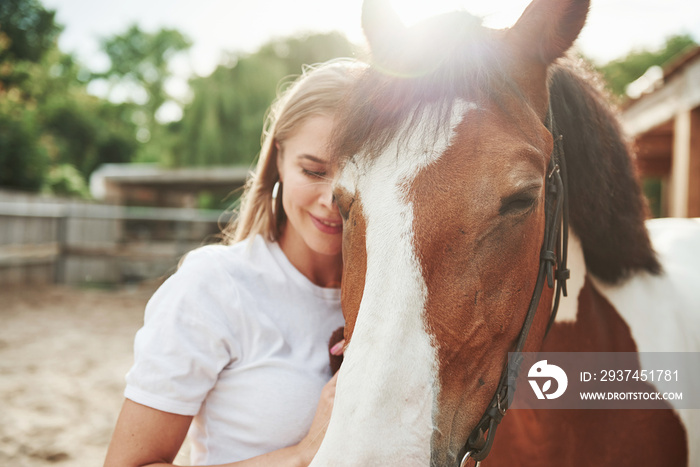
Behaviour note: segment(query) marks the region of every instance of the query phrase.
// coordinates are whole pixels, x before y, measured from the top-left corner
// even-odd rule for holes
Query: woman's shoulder
[[[190,251],[181,260],[177,273],[182,274],[193,274],[199,277],[223,273],[230,275],[247,275],[251,269],[256,269],[270,261],[271,255],[269,246],[260,235],[230,245],[220,244],[214,244],[206,245]]]
[[[182,289],[181,293],[197,291],[213,295],[224,293],[228,296],[235,295],[247,296],[267,286],[276,280],[280,274],[280,268],[274,252],[274,246],[259,236],[231,245],[218,244],[206,245],[193,250],[186,254],[175,272],[167,281],[169,289]]]
[[[250,283],[264,255],[254,241],[250,246],[243,242],[231,245],[215,244],[203,246],[190,251],[182,259],[177,269],[158,289],[150,299],[147,309],[147,315],[159,313],[174,314],[185,314],[191,318],[204,317],[208,320],[211,314],[232,316],[233,310],[243,307],[242,300],[249,295]]]

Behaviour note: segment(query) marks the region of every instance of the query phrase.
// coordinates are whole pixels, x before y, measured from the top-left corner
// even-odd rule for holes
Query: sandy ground
[[[133,362],[133,336],[142,323],[144,306],[156,286],[151,285],[117,291],[84,290],[52,286],[37,288],[8,288],[0,286],[0,466],[101,466],[123,400],[124,376]]]

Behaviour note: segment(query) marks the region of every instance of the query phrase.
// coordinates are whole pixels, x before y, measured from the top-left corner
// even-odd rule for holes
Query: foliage
[[[40,133],[33,114],[26,112],[15,116],[0,112],[0,186],[37,191],[41,187],[48,165],[48,159],[46,150],[39,142]]]
[[[281,79],[300,74],[303,64],[311,64],[353,54],[352,45],[339,32],[273,40],[266,44],[253,54],[238,57],[232,66],[219,66],[209,77],[193,79],[190,83],[194,92],[194,100],[186,107],[182,121],[170,127],[171,131],[177,134],[177,140],[170,163],[177,166],[200,166],[209,165],[250,164],[260,149],[260,139],[266,111],[275,97],[277,86]]]
[[[354,55],[354,48],[343,35],[337,32],[308,35],[296,37],[292,37],[273,40],[263,45],[255,55],[278,61],[286,68],[286,75],[298,75],[301,71],[302,66],[318,63],[338,57],[348,57]]]
[[[189,166],[224,165],[247,162],[259,149],[260,136],[266,108],[274,98],[276,85],[279,78],[284,75],[284,70],[280,63],[266,59],[245,57],[239,60],[234,68],[219,67],[209,77],[192,80],[191,85],[195,96],[193,102],[186,108],[182,122],[178,126],[178,144],[173,152],[175,159],[172,165]]]
[[[99,165],[106,162],[127,162],[131,160],[136,149],[135,126],[131,121],[131,113],[124,110],[126,105],[116,105],[87,94],[85,76],[89,75],[74,60],[72,56],[61,52],[55,43],[60,27],[53,23],[54,12],[45,10],[36,0],[13,0],[0,3],[1,34],[0,67],[0,185],[20,189],[35,191],[47,186],[62,187],[59,191],[87,197],[86,181],[92,171]],[[62,176],[65,180],[61,182],[55,181]]]
[[[3,0],[0,4],[0,85],[5,88],[20,83],[29,77],[13,67],[12,62],[23,61],[37,63],[41,60],[46,50],[50,48],[60,32],[60,27],[54,23],[55,12],[45,10],[37,0]]]
[[[114,119],[109,118],[109,114],[114,112],[114,104],[104,102],[90,96],[77,96],[83,98],[70,101],[52,102],[44,108],[43,120],[45,132],[53,137],[53,161],[60,164],[70,164],[79,170],[86,178],[102,163],[129,162],[136,149],[137,145],[133,135],[134,131],[133,125],[122,125],[123,128],[118,128]],[[113,125],[107,126],[108,121]]]
[[[41,186],[48,164],[48,155],[46,149],[40,143],[41,130],[37,120],[34,102],[27,102],[30,92],[24,85],[30,82],[31,75],[60,30],[53,22],[54,13],[47,11],[35,0],[4,0],[0,5],[0,185],[14,188],[36,190]]]
[[[697,45],[689,34],[672,36],[668,38],[663,48],[657,51],[639,50],[633,51],[624,57],[610,62],[598,68],[609,85],[609,89],[617,96],[624,96],[627,85],[641,76],[653,65],[663,66],[690,47]]]
[[[157,112],[167,101],[174,100],[165,90],[166,81],[173,75],[167,66],[174,55],[191,48],[191,41],[175,29],[161,29],[154,33],[145,32],[136,25],[132,25],[125,33],[102,40],[102,48],[109,58],[111,65],[106,72],[93,74],[93,79],[108,79],[113,83],[128,84],[135,86],[145,94],[145,101],[138,106],[140,111],[135,120],[139,122],[140,140],[151,143],[142,147],[141,161],[156,159],[163,150],[164,143],[160,125],[156,119]]]
[[[73,166],[69,164],[59,164],[52,167],[48,172],[43,184],[42,189],[45,193],[64,196],[70,196],[84,198],[89,198],[89,191],[85,180],[80,172]]]

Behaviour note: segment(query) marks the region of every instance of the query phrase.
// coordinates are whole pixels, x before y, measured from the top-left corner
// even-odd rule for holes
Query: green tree
[[[337,32],[298,36],[273,40],[263,45],[255,55],[262,58],[267,58],[280,61],[285,69],[285,75],[298,75],[301,71],[302,66],[321,62],[338,57],[347,57],[355,55],[355,49],[345,36]]]
[[[191,41],[175,29],[162,29],[154,33],[145,32],[136,25],[132,25],[125,33],[113,36],[102,40],[102,49],[107,55],[111,64],[107,72],[94,74],[93,79],[103,78],[116,83],[135,85],[146,94],[146,102],[139,105],[139,112],[133,116],[140,126],[141,140],[150,144],[142,146],[141,159],[157,161],[161,152],[164,151],[160,124],[156,120],[157,111],[168,101],[174,99],[165,91],[165,83],[172,75],[169,64],[174,55],[191,47]]]
[[[80,67],[71,56],[58,50],[56,40],[61,28],[54,23],[54,12],[45,10],[36,0],[8,0],[0,3],[0,186],[35,191],[42,189],[82,196],[87,196],[86,181],[92,171],[101,163],[130,161],[136,148],[135,129],[127,104],[116,105],[88,94],[86,88],[88,72]]]
[[[45,135],[50,135],[53,149],[52,158],[54,163],[73,165],[86,179],[100,164],[130,162],[138,146],[135,136],[135,124],[120,124],[119,117],[115,118],[120,105],[108,103],[87,94],[74,96],[72,100],[54,100],[43,109],[43,123]]]
[[[236,57],[232,66],[220,66],[208,77],[191,80],[194,97],[191,103],[185,108],[183,119],[169,128],[177,137],[170,164],[180,166],[224,165],[233,164],[250,164],[260,149],[260,139],[266,111],[276,95],[277,85],[284,77],[292,78],[300,74],[303,65],[317,63],[337,57],[353,55],[353,46],[339,32],[273,40],[261,47],[256,53]]]
[[[25,112],[16,117],[0,112],[0,186],[32,191],[38,191],[42,186],[49,163],[46,150],[39,142],[40,133],[33,114]]]
[[[612,93],[618,96],[624,96],[627,85],[641,76],[653,65],[663,66],[689,48],[697,45],[693,38],[687,34],[669,37],[666,41],[664,47],[657,51],[639,50],[633,51],[624,57],[612,61],[600,67],[599,68],[605,79]]]
[[[30,98],[26,101],[27,107],[35,109],[41,134],[40,138],[48,153],[51,166],[60,165],[72,165],[86,181],[92,172],[102,163],[130,161],[135,153],[138,144],[135,138],[136,126],[131,120],[132,104],[116,104],[87,94],[85,77],[81,80],[80,76],[89,76],[88,72],[80,67],[71,56],[63,53],[54,45],[45,55],[39,64],[29,70],[31,77],[22,87]],[[66,174],[66,169],[53,173]]]
[[[0,4],[0,185],[19,189],[36,190],[40,188],[49,163],[47,150],[40,144],[41,129],[37,120],[36,103],[32,97],[29,85],[32,72],[36,70],[46,53],[54,44],[60,29],[54,22],[54,12],[45,10],[37,0],[3,0]]]
[[[55,11],[45,10],[38,0],[3,0],[0,4],[0,83],[4,88],[21,83],[27,78],[27,74],[15,68],[14,63],[25,61],[35,63],[39,63],[46,52],[51,48],[62,29],[54,21]]]
[[[44,192],[57,195],[87,198],[90,196],[88,187],[84,177],[73,165],[67,164],[59,164],[54,166],[49,170],[42,187]]]
[[[285,74],[283,65],[279,61],[252,56],[241,58],[233,68],[220,66],[208,77],[191,80],[191,86],[195,96],[192,102],[186,109],[182,121],[172,130],[177,130],[178,143],[173,152],[175,159],[171,162],[177,166],[206,166],[248,163],[259,149],[262,126],[266,109],[274,98],[277,81]]]

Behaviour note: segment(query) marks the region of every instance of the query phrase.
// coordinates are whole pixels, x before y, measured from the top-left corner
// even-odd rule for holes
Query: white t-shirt
[[[340,308],[340,290],[316,286],[291,264],[278,245],[258,237],[231,246],[217,245],[205,246],[189,253],[180,268],[154,293],[146,308],[144,325],[135,337],[135,363],[127,375],[126,397],[135,402],[166,412],[195,416],[189,432],[192,442],[192,462],[196,465],[232,462],[245,459],[298,443],[309,430],[324,385],[331,376],[328,358],[328,341],[332,332],[344,324]]]

